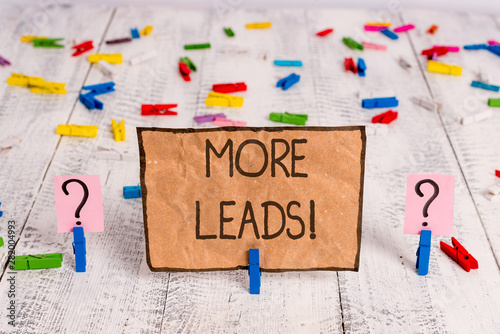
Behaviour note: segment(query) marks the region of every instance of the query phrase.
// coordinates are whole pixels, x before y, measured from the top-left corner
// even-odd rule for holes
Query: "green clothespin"
[[[4,244],[3,238],[1,236],[0,238],[0,246],[1,248]]]
[[[223,28],[225,32],[228,37],[234,37],[235,35],[231,28]]]
[[[182,62],[188,66],[192,71],[196,71],[197,69],[194,63],[187,57],[181,57],[180,60],[180,62]]]
[[[491,99],[491,97],[488,101],[488,105],[492,107],[500,107],[500,99]]]
[[[24,256],[15,256],[11,263],[11,270],[24,270],[41,269],[56,268],[61,267],[63,259],[62,257],[62,253],[55,253],[51,254],[30,255]]]
[[[352,39],[348,37],[344,37],[343,40],[344,44],[350,48],[353,49],[357,49],[362,50],[364,49],[363,45],[362,45],[358,43]]]
[[[55,38],[51,39],[47,38],[35,38],[34,40],[33,38],[34,47],[39,47],[58,48],[64,48],[64,45],[56,44],[59,41],[63,40],[63,38]]]
[[[188,44],[184,45],[184,49],[186,50],[201,49],[209,48],[211,47],[210,43],[205,43],[203,44]]]
[[[301,125],[305,125],[308,118],[308,115],[304,114],[295,114],[284,112],[286,113],[270,113],[269,119],[276,122],[286,123],[290,124]]]

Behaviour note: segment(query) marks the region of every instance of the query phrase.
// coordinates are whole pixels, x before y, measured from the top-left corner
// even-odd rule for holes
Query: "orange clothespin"
[[[465,270],[469,273],[471,269],[478,269],[478,261],[453,237],[451,238],[453,247],[447,244],[442,241],[440,243],[440,247],[442,251],[443,251],[456,262]]]
[[[428,34],[433,34],[437,31],[438,27],[437,25],[432,25],[427,31]]]

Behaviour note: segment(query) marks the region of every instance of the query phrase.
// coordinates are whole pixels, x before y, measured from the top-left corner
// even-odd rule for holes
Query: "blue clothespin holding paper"
[[[75,256],[75,262],[76,272],[86,272],[86,240],[84,235],[84,231],[83,227],[73,227],[74,240],[73,244],[73,248]]]
[[[416,267],[418,270],[418,275],[424,276],[428,274],[429,263],[430,257],[430,251],[432,231],[430,230],[422,230],[421,232],[419,244],[416,255],[417,255]]]
[[[79,100],[90,110],[96,109],[101,110],[103,109],[103,103],[95,98],[95,96],[104,94],[115,91],[114,87],[116,83],[112,82],[105,83],[87,86],[82,87],[83,90],[91,90],[88,93],[79,95]]]
[[[288,76],[279,80],[277,83],[276,87],[280,87],[284,90],[287,90],[292,86],[298,82],[299,82],[301,76],[294,73],[293,73]]]
[[[260,294],[261,278],[260,264],[259,257],[259,249],[249,249],[249,266],[250,288],[250,294]]]

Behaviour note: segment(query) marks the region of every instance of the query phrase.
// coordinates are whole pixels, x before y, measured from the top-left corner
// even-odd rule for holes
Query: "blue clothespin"
[[[75,260],[76,272],[86,272],[86,242],[84,234],[84,230],[83,227],[73,227],[74,240],[73,244],[73,248],[75,256]]]
[[[416,255],[417,255],[416,267],[418,270],[418,275],[424,276],[428,274],[429,261],[430,257],[430,250],[432,230],[422,230],[421,232],[419,244]]]
[[[495,92],[499,92],[500,88],[499,86],[492,85],[488,84],[478,81],[472,81],[471,85],[472,87],[481,88],[487,90],[493,91]]]
[[[125,199],[136,198],[141,198],[142,196],[141,187],[139,186],[124,186],[123,189],[123,195]]]
[[[3,215],[3,212],[1,210],[0,212],[0,217],[4,216]],[[1,207],[1,203],[0,201],[0,205]]]
[[[466,45],[465,44],[464,49],[468,50],[472,50],[487,49],[488,47],[488,45],[486,44],[475,44],[471,45]]]
[[[488,45],[486,49],[491,52],[498,56],[500,56],[500,46],[496,45]]]
[[[382,29],[384,30],[380,30],[381,33],[393,40],[397,40],[399,38],[398,35],[391,31],[392,30],[386,29]]]
[[[88,93],[79,95],[79,99],[87,108],[91,110],[95,109],[102,110],[103,108],[103,103],[95,98],[96,95],[104,94],[115,91],[114,87],[116,83],[112,82],[105,83],[87,86],[82,87],[83,90],[91,90]]]
[[[249,249],[249,265],[250,287],[250,294],[260,294],[261,279],[261,275],[259,257],[259,249]]]
[[[277,66],[285,66],[298,67],[302,67],[303,65],[301,61],[299,60],[274,60],[274,65]]]
[[[288,76],[278,81],[276,87],[282,87],[283,90],[287,90],[288,89],[295,84],[300,81],[300,75],[298,75],[294,73],[293,73]]]
[[[386,97],[384,98],[363,99],[362,102],[362,107],[367,109],[378,108],[384,108],[397,107],[399,102],[396,98],[397,97]]]
[[[131,28],[131,34],[133,39],[137,39],[140,38],[140,34],[137,28]]]
[[[366,75],[366,65],[363,59],[362,58],[358,58],[358,62],[357,67],[358,75],[361,77],[365,77]]]

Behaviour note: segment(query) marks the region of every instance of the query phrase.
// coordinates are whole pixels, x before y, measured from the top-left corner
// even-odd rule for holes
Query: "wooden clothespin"
[[[430,230],[422,230],[421,232],[419,246],[416,254],[417,256],[416,267],[418,270],[418,275],[424,276],[428,274],[429,261],[430,257],[430,250],[432,231]]]
[[[453,237],[451,237],[453,247],[447,244],[442,241],[440,243],[440,247],[442,251],[443,251],[463,268],[465,271],[470,272],[471,269],[478,269],[478,261]]]
[[[177,104],[157,104],[153,105],[149,104],[143,104],[141,107],[141,115],[146,116],[150,116],[177,115],[177,112],[175,111],[170,110],[170,108],[174,108],[177,107]]]
[[[73,248],[75,256],[75,262],[76,272],[86,272],[86,240],[84,235],[84,231],[83,227],[73,227],[74,240],[73,244]]]
[[[250,294],[260,294],[261,279],[261,275],[259,257],[259,249],[249,249],[249,266],[250,288]]]

